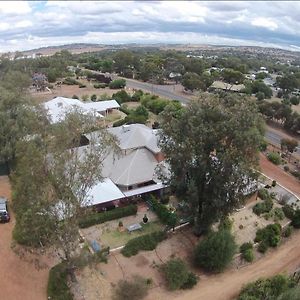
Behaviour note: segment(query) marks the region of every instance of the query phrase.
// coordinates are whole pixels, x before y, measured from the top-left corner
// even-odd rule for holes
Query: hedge
[[[162,204],[158,201],[152,196],[150,200],[149,199],[150,204],[152,207],[154,212],[155,212],[162,223],[173,227],[176,225],[177,221],[177,217],[176,213],[170,211],[166,206]]]
[[[124,256],[129,257],[135,255],[141,250],[150,251],[155,249],[159,242],[160,242],[167,238],[167,236],[166,232],[161,231],[157,231],[152,233],[137,237],[130,240],[129,240],[121,251],[121,252]]]
[[[118,208],[116,208],[112,210],[100,213],[96,213],[90,214],[79,220],[79,227],[82,228],[86,228],[92,226],[96,224],[100,224],[108,221],[113,220],[132,215],[135,215],[137,212],[137,206],[135,205],[129,205],[129,206]]]
[[[72,300],[73,298],[72,293],[71,293],[67,283],[67,272],[66,267],[64,263],[60,263],[53,267],[51,269],[49,273],[47,292],[48,299],[55,300]]]

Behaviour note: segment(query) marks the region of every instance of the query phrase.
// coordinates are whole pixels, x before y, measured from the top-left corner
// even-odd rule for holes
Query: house
[[[103,118],[103,115],[107,115],[112,109],[118,109],[120,106],[116,100],[111,100],[96,102],[83,102],[77,99],[68,98],[62,97],[57,97],[42,104],[47,111],[50,123],[57,123],[63,120],[66,114],[71,111],[75,109],[79,110],[83,113],[88,114],[88,113],[93,114],[98,118]]]
[[[214,81],[210,88],[212,90],[221,90],[233,92],[240,92],[246,87],[242,84],[237,84],[239,85],[233,84],[231,84],[220,81]]]
[[[94,186],[90,191],[89,196],[91,205],[96,206],[99,208],[113,205],[118,206],[122,201],[151,192],[159,192],[167,186],[158,178],[157,172],[158,168],[167,175],[168,169],[164,162],[164,157],[158,145],[158,130],[153,129],[141,124],[132,124],[118,127],[108,128],[108,131],[117,138],[121,152],[117,157],[112,153],[107,156],[103,162],[102,175],[105,179]],[[85,135],[88,140],[92,139],[101,142],[100,133],[96,131]],[[88,145],[83,147],[89,147]]]

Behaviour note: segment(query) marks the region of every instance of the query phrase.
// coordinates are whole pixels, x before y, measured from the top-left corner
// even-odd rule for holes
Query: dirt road
[[[12,216],[11,222],[6,224],[0,224],[0,292],[0,299],[23,300],[41,300],[46,299],[46,290],[49,270],[46,268],[39,270],[35,267],[33,263],[27,262],[15,254],[11,248],[12,236],[12,232],[14,225],[14,217]],[[0,195],[10,199],[10,187],[8,179],[6,176],[0,176]]]
[[[261,277],[271,276],[278,273],[285,272],[293,272],[296,268],[300,266],[300,232],[298,229],[291,237],[289,241],[282,245],[277,249],[269,251],[265,256],[252,264],[239,269],[231,269],[222,274],[210,276],[201,276],[199,283],[195,288],[189,291],[169,292],[160,290],[162,289],[153,290],[147,299],[152,299],[161,300],[165,299],[196,300],[227,300],[232,299],[238,295],[240,290],[244,284],[255,280]]]
[[[268,176],[273,179],[280,183],[283,186],[290,190],[294,193],[299,197],[300,197],[300,182],[296,178],[291,175],[288,174],[272,163],[267,159],[265,155],[261,154],[260,155],[260,163],[261,171]]]

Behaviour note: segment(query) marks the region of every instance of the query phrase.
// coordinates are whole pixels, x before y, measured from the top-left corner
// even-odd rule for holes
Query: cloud
[[[260,18],[256,18],[250,23],[254,26],[266,28],[272,30],[274,30],[278,28],[278,26],[275,21],[274,21],[270,19],[259,17]]]
[[[294,49],[300,46],[300,2],[256,2],[242,1],[238,2],[224,1],[97,1],[28,1],[6,2],[0,2],[1,19],[0,24],[0,51],[15,50],[23,50],[42,46],[64,44],[76,42],[107,43],[157,42],[208,43],[216,44],[221,43],[250,45],[272,45]]]

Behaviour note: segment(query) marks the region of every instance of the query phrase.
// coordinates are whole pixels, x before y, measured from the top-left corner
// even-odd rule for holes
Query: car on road
[[[5,223],[10,221],[10,217],[8,212],[7,199],[3,197],[0,197],[0,221],[1,223]]]

